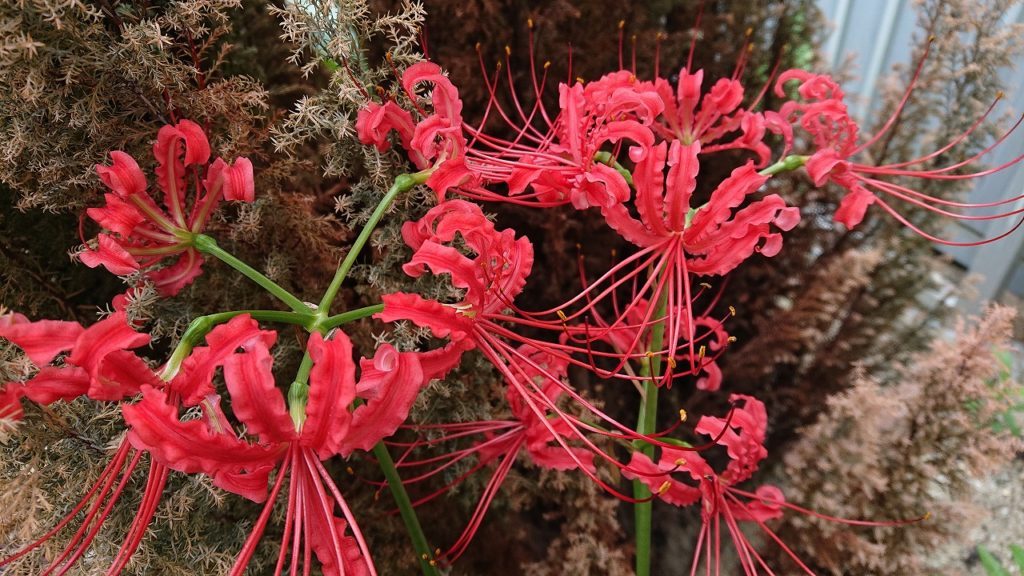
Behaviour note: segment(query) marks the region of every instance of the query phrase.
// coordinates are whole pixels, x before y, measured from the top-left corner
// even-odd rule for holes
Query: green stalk
[[[800,155],[790,155],[781,159],[777,162],[766,168],[758,172],[762,175],[771,176],[784,172],[792,171],[804,166],[809,157]]]
[[[633,494],[635,498],[649,500],[634,504],[636,556],[636,576],[651,576],[651,541],[653,508],[652,493],[646,485],[639,480],[633,480]],[[661,373],[661,356],[654,353],[641,367],[640,374],[643,379],[643,395],[640,406],[636,431],[641,434],[649,435],[656,431],[658,392],[657,380]],[[663,290],[658,300],[654,317],[664,319],[652,328],[650,350],[659,351],[663,345],[667,307],[667,291]],[[653,459],[654,446],[638,440],[634,442],[634,448]]]
[[[622,176],[629,186],[633,187],[633,176],[627,169],[617,162],[615,158],[608,151],[600,151],[594,154],[594,160],[598,162],[606,165],[614,169]]]
[[[367,317],[380,312],[384,309],[384,304],[375,304],[343,313],[331,316],[325,319],[320,325],[324,330],[328,330],[349,322]]]
[[[390,490],[404,522],[417,555],[421,571],[426,576],[439,576],[439,572],[436,566],[436,561],[428,543],[410,499],[384,442],[380,442],[374,447],[373,452],[384,474]]]
[[[314,317],[308,307],[304,313],[268,310],[240,310],[223,312],[196,317],[189,325],[183,334],[178,344],[165,365],[160,378],[168,381],[176,375],[182,363],[196,345],[216,326],[226,322],[239,315],[248,314],[256,320],[261,321],[307,326],[313,322]]]
[[[193,239],[193,245],[201,252],[217,258],[241,273],[279,299],[295,312],[301,314],[310,314],[310,308],[299,299],[264,275],[219,246],[214,238],[203,234],[196,234]]]
[[[366,223],[339,267],[317,309],[317,313],[322,322],[327,320],[330,307],[350,269],[384,215],[396,198],[416,185],[426,181],[432,170],[428,170],[417,173],[399,175],[392,186],[384,196]]]
[[[316,319],[311,329],[324,333],[331,328],[347,322],[368,316],[383,310],[383,305],[373,305],[328,317],[331,305],[357,258],[387,211],[399,195],[426,181],[433,169],[417,173],[400,175],[382,199],[362,229],[337,270],[316,311]],[[435,559],[395,465],[384,443],[380,441],[373,450],[402,518],[417,555],[422,573],[426,576],[439,576]],[[299,426],[304,418],[306,399],[308,395],[308,369],[306,365],[307,354],[289,393],[289,403],[293,418]]]

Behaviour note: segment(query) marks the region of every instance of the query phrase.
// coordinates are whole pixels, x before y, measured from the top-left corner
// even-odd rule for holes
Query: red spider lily
[[[433,113],[417,110],[425,117],[416,124],[410,114],[391,101],[383,104],[369,103],[358,115],[357,132],[363,144],[373,144],[381,151],[388,149],[387,135],[394,129],[416,168],[435,167],[427,183],[442,201],[447,190],[456,186],[461,193],[475,198],[555,205],[570,202],[578,208],[607,205],[628,199],[629,189],[624,177],[606,164],[595,161],[595,155],[604,144],[628,139],[644,146],[653,145],[653,135],[648,127],[661,111],[661,100],[652,91],[638,91],[635,76],[625,71],[609,74],[593,84],[560,85],[560,113],[553,122],[539,104],[528,116],[520,107],[521,125],[515,123],[494,99],[494,86],[487,82],[493,97],[478,127],[467,125],[461,117],[462,104],[455,86],[443,75],[436,63],[422,62],[411,67],[402,74],[402,87],[415,103],[415,87],[424,81],[433,84]],[[511,142],[488,135],[482,128],[493,108],[518,132]],[[482,184],[508,184],[509,196],[498,195],[482,187]],[[549,128],[546,134],[530,125],[535,117],[543,117]],[[522,194],[528,186],[534,192]]]
[[[31,322],[23,315],[14,313],[0,317],[0,336],[18,345],[41,370],[27,382],[8,382],[0,392],[0,417],[18,419],[22,417],[21,396],[44,406],[59,400],[69,401],[81,396],[97,400],[119,400],[137,393],[140,386],[160,385],[160,380],[144,361],[129,350],[149,343],[149,336],[132,330],[123,311],[119,311],[87,329],[74,322],[46,320]],[[16,553],[0,560],[0,567],[22,558],[64,530],[81,512],[85,517],[61,554],[50,562],[43,574],[66,574],[87,551],[140,463],[145,452],[133,449],[127,441],[123,441],[97,480],[71,511],[48,532]],[[115,575],[122,571],[139,544],[154,515],[167,479],[168,468],[151,461],[143,496],[124,541],[107,574]],[[59,353],[71,351],[60,368],[47,366]]]
[[[443,556],[450,562],[457,560],[465,551],[481,525],[488,509],[509,472],[518,454],[523,453],[537,466],[560,471],[567,471],[582,468],[591,474],[596,474],[593,452],[585,448],[567,445],[574,437],[575,433],[568,420],[541,407],[545,414],[544,418],[536,416],[536,401],[521,395],[516,387],[510,386],[505,390],[512,420],[467,422],[448,424],[408,426],[415,431],[443,432],[441,437],[409,443],[390,443],[412,450],[479,436],[485,439],[467,448],[456,450],[447,454],[419,460],[402,458],[397,467],[414,469],[429,466],[429,470],[403,479],[404,484],[412,484],[424,481],[474,455],[478,460],[469,470],[437,491],[417,501],[416,506],[425,503],[445,493],[466,478],[492,463],[498,463],[467,526],[457,541]],[[534,380],[548,401],[555,403],[563,394],[562,387],[550,380],[550,376],[565,378],[568,363],[524,345],[519,350],[535,364],[523,366],[523,372]]]
[[[725,275],[757,251],[769,257],[778,253],[782,243],[781,234],[771,231],[771,225],[782,231],[790,231],[800,220],[799,208],[787,207],[781,196],[770,194],[734,212],[750,195],[758,191],[770,177],[757,172],[750,162],[737,169],[715,189],[707,203],[698,207],[691,207],[690,202],[699,169],[699,143],[686,145],[674,140],[670,148],[661,143],[648,152],[637,164],[634,180],[637,189],[636,208],[640,219],[633,217],[623,205],[604,207],[603,212],[609,224],[627,240],[643,248],[651,248],[671,259],[671,264],[691,273],[703,275]],[[666,163],[669,167],[667,178],[663,176]]]
[[[849,117],[842,90],[830,77],[797,70],[787,71],[780,76],[775,88],[777,94],[783,96],[786,82],[797,81],[801,101],[786,102],[781,111],[788,120],[796,122],[811,136],[814,152],[806,160],[806,170],[817,187],[832,182],[847,190],[835,214],[835,219],[851,229],[862,221],[869,205],[876,204],[913,231],[930,240],[948,245],[973,246],[997,240],[1015,231],[1024,221],[1019,222],[1010,230],[994,238],[970,242],[954,242],[935,237],[911,222],[880,195],[888,196],[938,215],[960,220],[989,220],[1013,217],[1024,213],[1024,209],[1012,208],[1024,195],[986,203],[963,203],[932,196],[906,186],[886,181],[881,177],[901,177],[925,180],[968,180],[996,173],[1024,160],[1024,153],[997,167],[963,173],[959,173],[999,146],[1024,120],[1024,115],[1006,132],[983,150],[966,159],[939,168],[926,168],[927,163],[933,161],[968,139],[989,115],[1002,95],[965,131],[934,151],[910,160],[881,165],[859,162],[852,159],[879,141],[897,124],[901,113],[912,93],[927,56],[926,50],[902,99],[881,129],[862,143],[858,143],[858,125]],[[972,210],[1004,207],[1011,204],[1010,210],[982,215],[959,212],[952,209]]]
[[[623,465],[587,439],[586,433],[597,433],[617,438],[640,439],[658,444],[658,439],[641,435],[610,417],[530,356],[526,351],[536,350],[549,354],[558,360],[593,369],[592,364],[575,358],[575,354],[601,355],[618,359],[620,354],[595,352],[570,344],[546,342],[521,336],[505,324],[526,326],[563,333],[568,327],[561,321],[545,322],[504,313],[524,285],[532,264],[532,245],[524,238],[517,239],[511,230],[497,231],[477,205],[453,199],[434,207],[420,221],[407,223],[403,229],[404,239],[416,251],[405,267],[407,273],[417,277],[427,269],[436,274],[449,274],[455,287],[465,289],[463,301],[446,305],[408,292],[383,295],[384,310],[375,317],[387,322],[405,320],[429,329],[435,337],[449,340],[447,346],[437,354],[446,355],[453,366],[464,351],[476,348],[498,369],[504,379],[526,403],[535,416],[581,470],[606,490],[622,499],[631,500],[592,472],[568,444],[566,436],[582,442],[590,451],[616,466]],[[564,392],[568,397],[614,429],[610,433],[582,422],[561,408],[537,380],[536,375]],[[475,254],[471,259],[449,245],[457,234]],[[568,425],[569,433],[557,432],[549,414]],[[634,380],[635,374],[622,373],[611,375]]]
[[[261,330],[251,318],[243,314],[209,332],[206,347],[197,347],[171,383],[171,390],[180,395],[186,405],[195,403],[203,407],[204,419],[180,421],[178,408],[162,390],[144,386],[141,402],[123,408],[133,446],[149,451],[155,460],[181,472],[207,474],[218,487],[266,505],[237,559],[231,574],[243,574],[263,534],[286,475],[289,479],[286,522],[276,573],[282,573],[290,549],[292,574],[312,550],[327,574],[376,574],[366,543],[344,499],[320,461],[372,446],[399,427],[423,385],[451,367],[436,355],[400,354],[390,347],[382,347],[372,361],[363,360],[363,376],[357,384],[350,340],[340,330],[327,340],[314,332],[307,345],[312,362],[308,390],[294,387],[289,393],[290,407],[275,385],[269,349],[277,338],[274,332]],[[211,382],[215,369],[222,365],[232,411],[253,439],[240,439],[220,406],[220,399]],[[358,396],[366,401],[354,411],[349,410]],[[334,516],[339,508],[343,518]]]
[[[702,523],[692,560],[691,575],[695,575],[702,561],[708,574],[719,575],[721,560],[721,524],[725,525],[734,543],[744,575],[775,574],[743,532],[739,522],[753,522],[790,557],[807,574],[815,574],[764,522],[781,517],[784,508],[849,525],[870,526],[895,526],[915,522],[919,520],[886,522],[850,520],[828,516],[785,502],[782,492],[776,487],[768,485],[760,486],[753,492],[741,490],[735,486],[749,479],[768,453],[764,446],[767,418],[763,403],[751,396],[732,394],[730,400],[735,406],[729,418],[702,417],[695,428],[697,432],[713,438],[715,443],[726,448],[730,460],[725,470],[718,474],[700,455],[677,449],[663,448],[657,463],[641,452],[634,452],[629,466],[622,474],[628,478],[641,481],[664,501],[682,507],[700,503]],[[672,478],[676,472],[685,472],[696,485]],[[735,408],[736,403],[743,401],[743,408]]]
[[[696,374],[702,370],[703,358],[698,358],[699,337],[692,307],[697,297],[691,285],[691,275],[725,275],[756,252],[771,257],[778,253],[782,244],[781,231],[791,230],[800,220],[798,208],[787,206],[782,198],[776,194],[767,195],[740,208],[750,195],[757,193],[770,176],[758,173],[750,162],[737,169],[715,189],[707,203],[698,207],[690,207],[699,167],[699,141],[688,145],[673,140],[670,148],[664,141],[650,149],[637,162],[634,179],[636,216],[623,204],[602,208],[606,220],[623,238],[638,246],[639,250],[614,266],[575,297],[555,309],[537,312],[539,316],[571,309],[571,313],[560,312],[568,319],[596,317],[598,305],[610,298],[614,300],[620,286],[633,284],[632,302],[603,325],[609,330],[624,330],[633,335],[632,345],[619,351],[631,354],[655,325],[665,324],[665,343],[662,350],[650,351],[668,358],[671,371],[681,348],[689,348],[689,373]],[[646,306],[645,302],[663,302],[669,314],[659,317],[656,306]],[[669,370],[663,380],[671,381]]]
[[[387,138],[391,130],[397,131],[402,144],[410,158],[420,171],[432,166],[432,172],[426,184],[437,193],[439,200],[443,200],[448,189],[456,185],[469,184],[478,181],[478,176],[467,168],[465,160],[466,141],[461,114],[462,104],[456,88],[442,73],[438,65],[428,62],[420,62],[408,68],[402,75],[402,86],[408,96],[416,102],[415,89],[418,84],[428,82],[433,85],[432,98],[433,112],[428,114],[421,109],[417,109],[425,116],[420,122],[414,124],[411,114],[390,101],[382,105],[371,101],[359,112],[356,125],[358,138],[365,144],[373,144],[381,151],[386,151],[389,146]]]
[[[559,114],[538,149],[545,155],[524,153],[509,178],[509,195],[520,195],[528,185],[533,188],[535,194],[546,202],[570,202],[577,210],[595,206],[604,208],[620,204],[630,198],[629,185],[621,173],[594,158],[606,144],[617,144],[626,139],[639,144],[638,154],[654,144],[654,136],[649,126],[662,110],[662,103],[655,93],[640,89],[634,74],[624,70],[608,74],[590,84],[559,85]]]
[[[384,310],[375,317],[385,321],[408,320],[421,327],[429,328],[434,336],[448,340],[447,353],[456,360],[465,351],[478,348],[524,396],[536,397],[539,402],[560,413],[560,409],[543,399],[543,395],[522,372],[520,365],[533,363],[516,347],[525,344],[582,367],[593,369],[592,363],[573,357],[582,354],[620,359],[621,354],[593,351],[577,345],[542,341],[520,335],[506,325],[523,326],[564,334],[568,326],[559,319],[542,321],[506,313],[524,286],[533,262],[533,247],[526,238],[516,239],[512,230],[498,231],[476,204],[452,199],[430,210],[420,221],[405,223],[402,236],[415,253],[403,269],[412,276],[419,276],[428,269],[435,274],[449,274],[454,287],[465,289],[463,301],[446,305],[408,292],[383,295]],[[626,433],[636,433],[617,423],[566,385],[565,392],[593,413]],[[467,247],[476,254],[471,259],[450,245],[458,236],[462,237]],[[636,376],[625,372],[608,375],[631,380]],[[646,355],[637,353],[632,358],[642,359]],[[552,381],[561,381],[552,375]]]
[[[740,107],[744,97],[744,88],[737,78],[742,69],[742,62],[732,77],[719,79],[706,94],[702,94],[703,70],[697,70],[691,74],[686,66],[679,73],[679,79],[674,92],[665,78],[655,78],[651,89],[658,94],[664,104],[664,112],[654,127],[656,134],[668,140],[678,141],[687,146],[696,145],[695,153],[706,154],[727,150],[749,150],[758,156],[757,168],[762,168],[768,164],[772,151],[763,141],[767,131],[785,136],[787,141],[792,140],[792,129],[782,116],[774,111],[754,112]],[[749,106],[756,106],[763,94],[763,90]],[[738,136],[728,141],[724,139],[739,132]]]
[[[152,152],[157,161],[156,176],[166,210],[160,208],[148,193],[146,178],[133,158],[122,151],[110,152],[112,166],[97,165],[96,170],[102,181],[113,192],[105,194],[106,206],[88,209],[87,214],[109,232],[99,234],[96,248],[83,251],[81,261],[91,268],[101,265],[114,274],[124,275],[143,270],[163,295],[175,295],[201,273],[202,257],[192,244],[194,236],[202,231],[222,198],[252,202],[254,197],[253,167],[247,158],[237,158],[232,166],[219,158],[207,167],[211,152],[206,136],[198,125],[184,119],[174,126],[168,125],[160,129]],[[193,179],[196,192],[191,208],[185,204],[189,177]],[[150,269],[171,256],[179,256],[175,262],[158,270]]]

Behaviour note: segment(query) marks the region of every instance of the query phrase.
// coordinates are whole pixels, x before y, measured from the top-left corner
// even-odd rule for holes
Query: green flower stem
[[[771,176],[781,173],[795,170],[805,165],[809,157],[801,155],[790,155],[781,159],[777,162],[758,172],[762,175]]]
[[[345,258],[339,266],[331,283],[317,308],[317,314],[321,323],[327,320],[330,307],[340,288],[342,283],[375,229],[396,198],[401,194],[426,181],[433,169],[429,169],[418,173],[399,175],[392,186],[383,197],[356,239]]]
[[[218,313],[196,317],[188,326],[171,355],[161,374],[161,378],[168,381],[176,375],[182,363],[196,345],[216,326],[226,322],[239,315],[247,314],[259,321],[263,321],[306,326],[312,323],[315,317],[308,309],[303,313],[268,310],[239,310]]]
[[[316,319],[311,329],[322,333],[343,323],[369,316],[384,309],[382,305],[369,306],[329,317],[331,306],[351,268],[385,214],[399,195],[408,191],[417,185],[426,182],[433,169],[429,169],[418,173],[400,175],[378,204],[339,266],[316,311]],[[417,555],[422,573],[426,576],[439,576],[435,560],[411,502],[392,459],[384,443],[380,441],[373,450],[393,496]],[[303,364],[289,392],[289,404],[293,420],[300,425],[305,413],[305,403],[308,396],[308,382],[307,354],[303,360]]]
[[[636,431],[641,434],[653,434],[656,430],[658,391],[657,381],[661,373],[661,356],[655,353],[641,367],[640,376],[644,378],[643,390]],[[634,503],[636,556],[636,576],[651,576],[651,545],[653,501]],[[652,327],[650,350],[655,351],[662,349],[665,329],[665,320]],[[651,499],[652,493],[641,480],[633,480],[633,496],[638,499]],[[665,318],[667,310],[667,291],[663,291],[658,300],[654,318]],[[642,441],[634,441],[635,448],[653,459],[654,446]]]
[[[439,576],[439,572],[436,566],[436,561],[425,536],[415,511],[396,468],[393,460],[384,443],[380,442],[374,447],[373,452],[385,477],[402,519],[405,524],[417,556],[422,574],[426,576]]]
[[[626,168],[619,164],[615,158],[608,151],[600,151],[594,154],[594,160],[598,162],[606,165],[616,170],[625,180],[629,186],[633,187],[633,176]]]
[[[279,285],[255,269],[220,247],[214,238],[203,234],[196,234],[192,241],[194,246],[201,252],[215,257],[232,267],[262,287],[285,304],[295,312],[301,314],[310,314],[310,307]]]
[[[349,322],[367,317],[380,312],[384,309],[384,304],[376,304],[352,310],[326,318],[320,325],[323,329],[328,330]]]

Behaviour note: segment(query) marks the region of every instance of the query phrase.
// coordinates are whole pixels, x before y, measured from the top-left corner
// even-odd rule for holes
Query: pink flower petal
[[[6,315],[8,322],[0,323],[0,337],[7,339],[20,347],[34,364],[39,367],[46,366],[61,352],[71,349],[79,337],[85,330],[79,323],[67,321],[45,320],[30,322],[22,315]]]
[[[291,441],[297,437],[296,431],[281,393],[276,387],[272,370],[272,358],[267,347],[255,345],[243,353],[230,355],[224,365],[224,378],[231,397],[231,407],[236,417],[246,425],[247,433],[258,435],[261,442],[266,444]]]
[[[110,151],[112,166],[98,165],[94,166],[98,175],[104,184],[122,198],[126,199],[136,194],[145,192],[147,185],[146,179],[134,158],[121,151]]]
[[[112,237],[106,234],[100,234],[97,239],[99,247],[95,250],[87,249],[80,254],[80,261],[91,269],[101,265],[113,274],[120,276],[128,275],[139,270],[140,265],[130,253],[126,250]]]

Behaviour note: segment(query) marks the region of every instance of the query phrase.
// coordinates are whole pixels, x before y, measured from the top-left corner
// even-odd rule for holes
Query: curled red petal
[[[585,209],[592,206],[601,207],[607,207],[627,201],[630,195],[629,187],[622,175],[612,168],[604,164],[597,163],[592,166],[590,170],[581,174],[576,178],[570,199],[574,207],[578,209]]]
[[[431,300],[426,300],[418,295],[399,292],[382,296],[384,310],[373,317],[386,322],[393,322],[399,320],[411,321],[418,326],[430,328],[434,336],[440,338],[449,338],[455,341],[464,340],[472,329],[472,320],[461,315],[453,308]]]
[[[767,414],[763,403],[752,396],[734,394],[729,397],[731,402],[743,402],[742,407],[734,407],[731,419],[703,416],[694,429],[699,433],[718,439],[717,443],[727,448],[730,462],[722,476],[725,481],[731,484],[735,484],[750,478],[757,469],[760,462],[768,455],[764,446],[767,424]]]
[[[105,197],[105,206],[87,209],[87,214],[102,227],[125,237],[129,237],[138,225],[147,218],[136,207],[123,200],[115,194],[107,193]]]
[[[155,286],[162,296],[173,296],[177,294],[186,286],[192,283],[196,277],[202,274],[203,257],[195,250],[190,248],[184,251],[173,264],[154,270],[147,271],[146,276]]]
[[[420,391],[430,381],[425,377],[416,353],[400,353],[387,343],[376,350],[373,360],[362,359],[360,363],[361,373],[358,385],[359,396],[368,401],[353,411],[351,427],[340,449],[342,456],[347,456],[355,450],[369,451],[381,440],[393,434],[406,419]]]
[[[274,470],[275,464],[257,465],[250,470],[238,472],[227,470],[217,470],[213,476],[213,484],[222,489],[241,496],[257,503],[266,501],[267,495],[267,490],[270,472]]]
[[[231,397],[231,407],[236,417],[246,425],[247,433],[258,435],[261,442],[267,444],[290,441],[296,437],[295,429],[282,395],[275,385],[272,369],[272,358],[267,348],[261,345],[254,345],[243,353],[231,354],[224,363],[224,378]]]
[[[143,385],[158,386],[163,383],[147,364],[140,358],[128,350],[116,350],[104,355],[99,365],[95,376],[91,381],[87,395],[90,399],[105,401],[116,401],[137,394]]]
[[[863,221],[867,208],[876,201],[876,197],[870,192],[858,186],[843,197],[833,219],[851,229]]]
[[[250,160],[244,157],[240,157],[235,160],[233,164],[226,166],[223,176],[225,180],[223,186],[223,190],[224,198],[228,200],[237,200],[250,203],[254,201],[255,190],[254,185],[254,175],[253,166]]]
[[[690,199],[696,187],[696,179],[700,168],[698,157],[701,148],[700,141],[695,141],[688,145],[684,145],[677,141],[673,141],[668,153],[667,162],[670,167],[667,178],[665,189],[667,218],[665,224],[669,230],[678,231],[683,230],[687,214],[690,209]]]
[[[187,473],[201,472],[215,479],[219,477],[224,478],[244,472],[260,474],[280,460],[287,445],[262,446],[250,444],[238,438],[228,430],[215,431],[204,420],[179,421],[177,406],[170,405],[164,391],[144,385],[142,400],[135,404],[123,406],[122,410],[126,423],[131,427],[127,438],[136,449],[148,451],[153,459],[175,470]],[[264,482],[262,491],[256,493],[248,483],[245,496],[258,501],[265,500],[267,486]],[[231,484],[222,480],[225,485]]]
[[[391,100],[383,104],[371,102],[359,111],[357,116],[356,129],[357,135],[361,143],[368,145],[372,144],[381,152],[387,151],[390,147],[388,136],[391,130],[395,130],[398,134],[404,148],[409,150],[415,127],[411,114]]]
[[[145,191],[147,187],[146,178],[134,158],[122,151],[110,151],[110,157],[112,162],[111,166],[96,165],[95,169],[102,182],[119,196],[125,198]]]
[[[126,312],[120,311],[110,315],[88,328],[80,334],[72,351],[68,358],[68,363],[84,368],[89,373],[91,378],[95,379],[99,376],[101,366],[108,355],[116,351],[133,349],[148,344],[151,336],[136,331],[128,322]]]
[[[849,164],[847,160],[839,155],[834,149],[826,148],[815,153],[808,158],[805,164],[805,168],[815,186],[823,186],[830,178],[834,170],[844,172],[848,170]]]
[[[164,202],[172,216],[177,219],[179,224],[183,224],[183,209],[185,197],[185,167],[207,163],[211,153],[209,143],[201,127],[189,120],[182,120],[174,126],[165,125],[158,131],[157,140],[152,151],[157,161],[156,173],[159,186],[165,195]]]
[[[183,362],[179,372],[171,382],[171,388],[180,395],[184,404],[189,407],[198,404],[208,395],[214,393],[212,381],[216,368],[221,367],[239,348],[244,351],[259,347],[269,349],[276,342],[277,332],[261,330],[257,322],[246,313],[235,317],[226,323],[216,326],[206,337],[207,346],[196,347]]]
[[[338,329],[330,339],[325,340],[316,332],[309,338],[308,351],[313,361],[309,382],[309,395],[306,407],[306,417],[300,436],[300,444],[315,450],[320,459],[325,459],[339,452],[352,420],[349,408],[355,399],[355,364],[352,357],[352,344],[345,333]]]
[[[437,64],[426,61],[422,61],[411,66],[404,71],[402,78],[402,84],[407,93],[414,94],[416,85],[422,82],[429,82],[433,84],[432,99],[435,114],[448,120],[461,122],[461,116],[462,104],[457,89],[446,76],[442,74],[441,69]]]
[[[444,201],[447,191],[460,186],[473,186],[479,183],[479,175],[468,168],[463,157],[460,156],[443,161],[429,176],[426,183],[436,194],[439,201]]]
[[[648,456],[640,452],[633,452],[629,465],[622,472],[623,476],[632,480],[639,480],[661,499],[676,506],[688,506],[698,502],[702,499],[701,489],[673,479],[666,471],[685,466],[671,461],[668,467],[656,465]],[[687,456],[680,456],[677,460],[686,461]],[[693,455],[688,458],[699,460],[699,456]],[[667,460],[663,454],[662,461]]]

